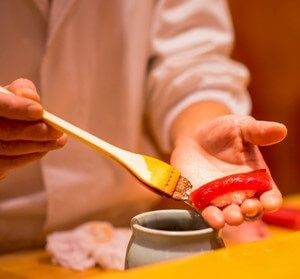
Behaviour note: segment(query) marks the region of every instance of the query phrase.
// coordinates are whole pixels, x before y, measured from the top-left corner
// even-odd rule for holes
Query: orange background
[[[288,136],[284,142],[270,147],[263,147],[261,150],[271,170],[273,178],[284,194],[299,192],[300,172],[299,158],[300,154],[298,145],[300,136],[300,112],[299,108],[300,102],[300,75],[299,71],[300,61],[300,1],[260,0],[243,1],[239,0],[228,0],[235,30],[236,42],[233,57],[247,66],[251,73],[251,81],[249,89],[253,102],[253,115],[256,119],[277,121],[284,123],[288,129]]]

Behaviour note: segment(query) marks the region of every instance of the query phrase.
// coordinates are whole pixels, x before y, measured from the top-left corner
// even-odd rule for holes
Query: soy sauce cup
[[[206,253],[210,251],[225,247],[218,231],[212,228],[205,222],[201,216],[194,211],[190,210],[159,210],[143,213],[136,216],[131,220],[132,235],[127,248],[125,263],[125,269],[146,265],[173,259],[199,254]]]

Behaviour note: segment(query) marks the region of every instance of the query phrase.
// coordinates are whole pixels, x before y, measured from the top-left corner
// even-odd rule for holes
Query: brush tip
[[[189,200],[189,196],[191,192],[192,188],[192,185],[188,179],[182,176],[180,176],[177,182],[174,193],[172,194],[172,198],[176,200],[184,201]]]

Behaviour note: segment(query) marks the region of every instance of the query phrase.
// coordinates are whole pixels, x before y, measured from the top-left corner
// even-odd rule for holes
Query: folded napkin
[[[116,269],[120,270],[124,269],[126,249],[131,235],[131,230],[128,228],[114,228],[110,223],[104,222],[90,222],[80,226],[73,230],[61,232],[57,232],[50,234],[47,238],[47,244],[46,249],[52,256],[52,263],[57,264],[76,270],[81,271],[94,266],[97,265],[107,269]]]

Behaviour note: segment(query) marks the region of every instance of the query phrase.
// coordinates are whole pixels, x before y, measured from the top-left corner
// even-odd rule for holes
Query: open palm
[[[262,121],[258,121],[251,117],[247,116],[227,115],[215,119],[200,125],[198,129],[193,135],[183,137],[176,145],[171,158],[171,163],[182,171],[183,176],[187,177],[192,182],[194,189],[215,179],[229,175],[263,168],[268,169],[257,146],[271,145],[280,141],[286,136],[286,129],[284,125],[278,123]],[[211,206],[209,206],[202,211],[203,216],[209,224],[216,228],[220,228],[224,226],[225,222],[231,225],[238,225],[242,223],[245,218],[252,218],[261,214],[263,210],[275,210],[280,207],[282,200],[280,192],[272,180],[272,189],[261,195],[258,200],[255,196],[255,191],[240,191],[226,194],[214,200]]]

